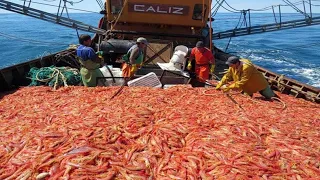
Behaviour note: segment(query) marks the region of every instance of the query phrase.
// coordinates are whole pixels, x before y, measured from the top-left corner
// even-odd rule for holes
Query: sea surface
[[[256,64],[272,71],[311,85],[316,87],[320,87],[320,25],[312,26],[293,29],[238,37],[231,38],[229,44],[229,38],[220,40],[215,40],[214,43],[218,48],[242,57],[251,59]],[[1,44],[0,57],[0,69],[9,66],[26,61],[65,49],[71,44],[78,44],[78,42],[76,30],[22,15],[13,13],[3,14],[0,13],[0,40]],[[245,23],[249,24],[249,20],[244,21],[243,18],[239,20],[241,14],[235,13],[219,13],[215,15],[215,20],[212,24],[214,32],[218,32],[241,27],[245,27]],[[102,15],[93,13],[75,13],[69,15],[72,18],[94,26],[98,26],[98,22]],[[267,24],[275,22],[275,17],[270,13],[251,13],[251,25]],[[286,21],[303,18],[303,16],[296,14],[283,14],[281,20]],[[320,16],[320,14],[313,14],[313,16]],[[278,22],[280,18],[276,16]],[[85,32],[79,31],[80,34]]]

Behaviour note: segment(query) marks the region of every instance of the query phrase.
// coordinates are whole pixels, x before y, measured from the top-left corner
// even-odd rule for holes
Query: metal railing
[[[79,21],[73,20],[69,18],[59,16],[58,14],[53,14],[39,10],[31,8],[30,7],[21,5],[7,1],[3,0],[0,0],[0,9],[2,9],[14,12],[39,19],[57,24],[67,27],[84,31],[100,34],[106,34],[107,32],[106,30],[102,29],[89,25],[86,24]]]

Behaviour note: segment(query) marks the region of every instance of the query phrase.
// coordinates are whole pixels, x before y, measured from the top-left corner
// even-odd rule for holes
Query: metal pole
[[[162,84],[162,79],[166,71],[167,70],[163,70],[163,71],[159,79],[159,80],[162,85],[162,89],[164,86],[163,82]]]
[[[305,1],[303,1],[303,3],[304,13],[307,14],[305,5]]]
[[[210,9],[210,21],[209,19],[210,26],[209,24],[210,31],[209,29],[210,37],[209,35],[210,39],[210,50],[212,53],[212,23],[211,18],[212,20],[211,13],[211,9],[212,11],[211,6],[212,3],[211,0],[208,0]]]
[[[98,35],[98,46],[97,51],[100,51],[101,39],[101,35]]]
[[[311,0],[309,0],[310,10],[310,16],[312,19],[312,7]]]
[[[276,14],[275,16],[274,6],[272,6],[273,13],[276,24],[277,23]]]
[[[281,15],[282,17],[281,12],[281,5],[279,5],[279,12],[280,22],[280,26],[281,28],[282,20]]]
[[[63,6],[60,14],[60,17],[62,17],[65,6]]]
[[[61,6],[61,1],[63,0],[60,0],[58,9],[57,14],[57,18],[59,15],[60,8]]]
[[[251,27],[251,16],[250,9],[248,9],[249,15],[249,27]]]
[[[246,13],[248,13],[244,10],[243,9],[244,17],[244,21],[246,28],[248,26],[247,23]]]
[[[66,11],[67,15],[69,20],[71,20],[67,9],[66,3],[64,4]],[[75,26],[76,31],[78,39],[80,38],[80,37],[77,26]]]

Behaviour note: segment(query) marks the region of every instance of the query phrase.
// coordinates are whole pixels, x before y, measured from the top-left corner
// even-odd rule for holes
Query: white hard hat
[[[139,37],[137,40],[138,43],[141,43],[148,44],[147,40],[145,39],[147,38]]]

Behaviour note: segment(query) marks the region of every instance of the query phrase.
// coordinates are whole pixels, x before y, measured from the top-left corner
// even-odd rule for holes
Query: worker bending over
[[[269,99],[272,97],[276,96],[276,95],[271,89],[267,81],[261,72],[258,71],[249,59],[239,59],[241,58],[235,56],[230,56],[226,62],[229,66],[229,68],[227,72],[223,77],[220,82],[216,87],[216,89],[220,89],[225,84],[228,82],[233,80],[233,84],[230,85],[222,89],[226,92],[232,89],[242,91],[246,94],[252,97],[253,93],[259,92],[262,95],[266,98]]]
[[[191,70],[192,67],[191,62],[194,58],[195,60],[195,71],[198,81],[203,82],[204,82],[209,79],[209,71],[211,74],[214,73],[215,64],[215,60],[213,55],[211,51],[207,48],[205,47],[203,42],[202,41],[198,41],[196,44],[196,47],[192,49],[187,67],[188,70]]]
[[[139,38],[138,38],[135,45],[133,45],[123,57],[124,62],[125,61],[122,66],[122,74],[125,79],[126,77],[126,80],[134,75],[138,68],[142,65],[144,57],[144,50],[146,47],[148,43],[146,39],[142,37],[141,37]]]

